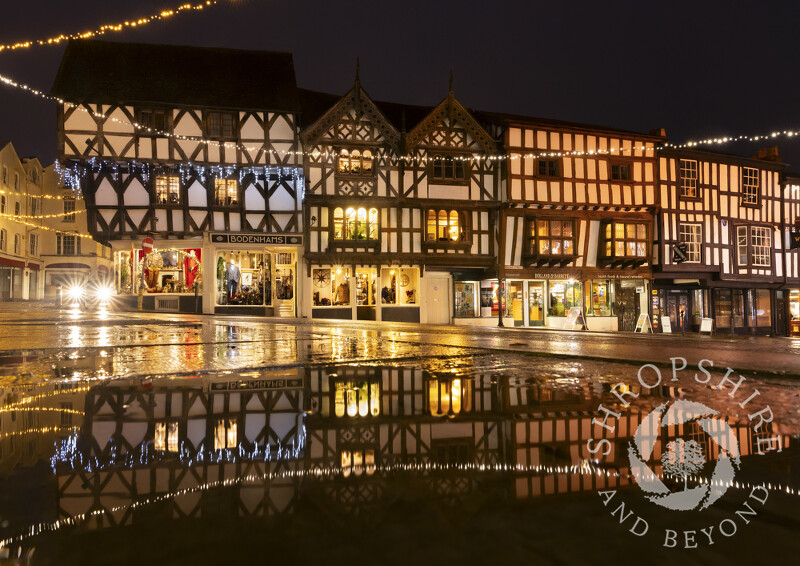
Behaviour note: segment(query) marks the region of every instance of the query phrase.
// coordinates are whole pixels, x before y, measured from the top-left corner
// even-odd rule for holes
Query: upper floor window
[[[575,228],[573,220],[555,219],[539,219],[530,221],[530,254],[540,256],[575,256]]]
[[[646,223],[624,222],[613,221],[606,224],[605,228],[604,257],[611,258],[646,258],[648,255],[648,232]]]
[[[6,197],[5,195],[0,195],[0,214],[5,214],[6,212],[6,208],[7,204]]]
[[[239,187],[238,180],[234,179],[223,179],[217,178],[215,181],[215,203],[219,206],[233,206],[238,204],[238,191]]]
[[[346,150],[342,150],[339,155],[338,166],[339,173],[359,175],[371,175],[373,168],[373,156],[370,150],[361,151],[356,149],[351,151]]]
[[[702,228],[701,224],[679,224],[679,241],[686,244],[687,263],[700,263],[701,259],[702,239]]]
[[[3,185],[7,186],[8,184],[8,170],[6,166],[3,166],[2,171],[2,181]]]
[[[458,156],[434,156],[432,159],[431,176],[431,181],[466,181],[469,168],[469,162],[466,158]]]
[[[7,232],[5,229],[1,229],[3,230],[0,230],[0,251],[6,251],[7,243]]]
[[[38,236],[35,234],[29,234],[29,252],[31,256],[38,256]]]
[[[536,166],[536,172],[539,177],[560,177],[560,168],[558,159],[537,159]]]
[[[619,163],[611,162],[609,167],[610,175],[610,180],[627,181],[632,181],[632,167],[630,163]]]
[[[753,266],[754,267],[771,267],[772,246],[771,229],[768,227],[756,226],[736,226],[737,242],[737,265],[741,267]]]
[[[141,127],[140,133],[147,134],[151,133],[156,134],[168,132],[169,124],[168,115],[166,111],[162,110],[156,110],[148,109],[139,111],[139,124]]]
[[[81,251],[80,244],[80,239],[77,235],[61,234],[57,234],[56,239],[57,246],[56,253],[59,255],[80,255]]]
[[[459,414],[472,412],[473,390],[472,378],[465,378],[441,379],[435,378],[428,381],[427,396],[429,413],[433,416],[454,416]]]
[[[429,210],[427,220],[427,241],[456,242],[466,242],[466,229],[464,219],[459,211],[451,210]]]
[[[176,175],[158,175],[155,180],[156,186],[156,204],[176,204],[180,203],[180,188],[179,177]]]
[[[333,218],[333,238],[336,240],[378,240],[378,212],[376,208],[348,208],[344,210],[338,207],[334,209]]]
[[[179,450],[179,422],[159,422],[155,424],[154,443],[155,450],[159,451],[172,452],[177,453]]]
[[[236,419],[219,419],[216,424],[214,431],[214,450],[231,449],[235,448],[238,444],[238,424]]]
[[[31,215],[35,215],[34,216],[39,214],[39,199],[34,197],[30,197],[30,211]]]
[[[35,184],[38,184],[39,174],[38,175],[38,171],[35,167],[30,170],[29,177],[31,182]]]
[[[757,168],[741,167],[741,204],[758,204],[759,190],[759,172]]]
[[[20,191],[20,179],[19,174],[15,172],[14,175],[14,190],[16,191]]]
[[[76,206],[76,199],[69,197],[63,199],[63,210],[64,214],[63,219],[64,222],[75,222],[76,218],[75,214]]]
[[[14,214],[17,216],[20,216],[21,214],[21,206],[20,202],[15,202],[15,210]]]
[[[698,162],[695,160],[680,159],[680,195],[683,197],[692,198],[696,198],[699,196],[698,187]]]
[[[227,139],[236,139],[236,118],[234,114],[230,112],[206,112],[206,122],[207,136],[212,138]]]
[[[19,234],[15,234],[14,237],[14,249],[13,253],[16,255],[20,255],[21,251],[21,238]]]
[[[358,416],[365,417],[369,415],[374,416],[380,416],[380,380],[345,380],[336,382],[334,392],[334,414],[338,417],[348,416],[353,417]]]

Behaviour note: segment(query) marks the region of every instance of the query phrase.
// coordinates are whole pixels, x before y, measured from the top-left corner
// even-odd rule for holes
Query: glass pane
[[[438,229],[437,233],[438,239],[443,240],[447,240],[447,235],[448,215],[446,211],[440,210],[438,216]]]
[[[573,235],[573,225],[571,221],[564,221],[562,224],[562,235],[565,237],[572,237]]]
[[[616,242],[616,246],[615,255],[618,257],[624,257],[625,252],[624,243],[623,241],[618,241]]]
[[[552,240],[552,254],[555,255],[560,255],[561,253],[561,240]]]
[[[612,228],[611,224],[607,224],[605,228],[605,233],[606,239],[611,239],[612,235]]]
[[[452,381],[451,394],[451,403],[453,412],[456,414],[460,413],[462,408],[461,403],[461,379],[455,379]]]
[[[550,224],[551,235],[554,236],[560,236],[561,234],[561,221],[551,221]]]
[[[451,241],[458,241],[460,238],[459,214],[455,211],[451,211],[449,221],[449,237]]]
[[[625,236],[625,225],[620,223],[616,223],[615,225],[614,223],[614,228],[615,238],[619,239],[623,239]]]
[[[549,255],[550,251],[550,240],[546,239],[540,239],[539,242],[539,253],[543,255]]]
[[[644,242],[637,242],[636,245],[636,255],[639,257],[645,257],[646,255],[646,243]]]
[[[626,230],[626,238],[630,239],[634,239],[636,236],[636,225],[632,224],[627,224],[626,226],[625,224]]]
[[[545,236],[545,237],[549,235],[548,230],[548,225],[547,221],[537,221],[537,225],[538,233],[539,236]]]
[[[431,241],[436,239],[437,235],[437,218],[435,210],[429,210],[428,214],[427,227],[427,240]]]
[[[564,240],[563,243],[563,254],[566,255],[573,255],[573,244],[572,240]]]
[[[637,232],[636,233],[636,238],[642,240],[646,240],[647,237],[646,232],[646,225],[642,224],[637,224],[636,227]]]
[[[627,255],[630,256],[636,256],[636,242],[628,242],[627,245]]]

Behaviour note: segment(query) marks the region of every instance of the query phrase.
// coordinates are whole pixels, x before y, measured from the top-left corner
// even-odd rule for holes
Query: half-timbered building
[[[702,319],[713,319],[714,331],[725,333],[786,333],[786,269],[786,221],[791,210],[783,208],[781,174],[784,168],[777,154],[777,148],[759,152],[760,160],[693,150],[662,150],[659,155],[659,213],[655,240],[657,264],[652,304],[654,319],[669,317],[673,331],[699,331]]]
[[[500,279],[486,288],[487,304],[497,316],[502,313],[508,325],[586,328],[592,330],[634,330],[639,314],[648,312],[648,291],[650,286],[654,212],[657,205],[656,184],[656,144],[664,138],[659,134],[648,135],[620,130],[516,116],[487,114],[482,117],[502,130],[506,153],[507,205],[502,210],[499,250]],[[505,281],[505,291],[498,293],[498,285]]]
[[[455,310],[470,316],[479,316],[477,291],[473,286],[458,305],[451,301],[453,283],[465,270],[478,279],[494,276],[495,218],[499,195],[499,170],[495,162],[484,158],[497,152],[496,143],[454,96],[452,92],[433,110],[372,101],[364,90],[357,75],[354,87],[303,131],[308,186],[305,211],[307,231],[306,256],[311,298],[306,315],[321,318],[450,323]],[[416,124],[406,133],[405,123]]]
[[[89,232],[114,247],[118,291],[122,297],[144,290],[144,308],[217,312],[244,312],[296,316],[297,265],[302,252],[302,160],[297,133],[297,94],[291,54],[177,46],[133,44],[82,40],[68,43],[52,92],[61,100],[58,107],[58,153],[63,179],[86,199]],[[145,236],[154,240],[152,252],[141,249]]]
[[[782,189],[783,193],[783,216],[782,233],[785,244],[784,255],[785,285],[781,292],[776,293],[776,309],[785,311],[788,323],[788,331],[791,336],[800,337],[800,175],[792,173],[785,175]]]

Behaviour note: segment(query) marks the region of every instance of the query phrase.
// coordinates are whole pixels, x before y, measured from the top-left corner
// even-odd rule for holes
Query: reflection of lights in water
[[[98,328],[98,333],[97,342],[96,346],[107,347],[111,345],[109,332],[111,328],[103,326],[103,327]],[[101,356],[105,354],[105,352],[101,352]]]
[[[92,517],[110,516],[123,511],[144,507],[159,502],[223,487],[262,483],[276,480],[329,479],[339,475],[347,477],[354,473],[356,455],[342,453],[340,459],[343,465],[324,468],[272,471],[215,481],[155,496],[145,497],[139,500],[104,509],[99,509],[66,517],[49,523],[40,522],[31,525],[20,534],[0,540],[0,549],[23,542],[46,532],[55,532],[66,526],[76,525]],[[368,475],[407,472],[433,473],[440,472],[522,473],[591,475],[601,477],[633,480],[632,475],[614,470],[599,468],[595,462],[584,460],[579,465],[565,466],[555,466],[464,463],[460,464],[440,464],[431,462],[398,464],[380,466],[370,462],[362,452],[360,466]],[[712,482],[704,478],[692,478],[699,482],[745,490],[762,489],[796,496],[800,495],[800,489],[769,483],[727,482]],[[358,473],[354,479],[348,481],[358,481]]]
[[[81,334],[81,327],[77,326],[70,327],[68,339],[69,343],[69,347],[75,348],[83,346],[83,342]]]

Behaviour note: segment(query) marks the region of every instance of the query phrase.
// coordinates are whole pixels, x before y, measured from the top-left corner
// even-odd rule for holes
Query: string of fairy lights
[[[163,10],[155,14],[117,23],[103,25],[94,30],[90,30],[69,34],[61,34],[43,39],[30,40],[7,44],[0,44],[0,52],[26,49],[36,46],[56,45],[71,39],[86,39],[104,35],[111,32],[120,32],[125,30],[144,26],[150,23],[165,20],[181,13],[204,10],[217,4],[217,0],[208,0],[197,4],[186,3],[170,10]]]
[[[81,214],[87,211],[84,209],[71,211],[58,213],[37,215],[19,215],[8,213],[0,213],[0,218],[18,219],[25,220],[38,220],[60,218]]]
[[[90,518],[117,514],[165,501],[218,488],[284,480],[295,481],[305,478],[316,479],[329,479],[343,474],[345,469],[337,465],[325,468],[270,470],[260,474],[252,473],[239,477],[213,481],[156,495],[147,496],[131,502],[70,515],[55,521],[34,523],[19,534],[0,540],[0,549],[21,544],[44,533],[53,533],[65,527],[76,526]],[[521,475],[530,474],[578,474],[620,480],[635,480],[632,475],[615,470],[601,468],[596,462],[585,460],[580,465],[557,466],[464,463],[456,466],[432,462],[363,466],[360,472],[370,475],[377,473],[385,475],[404,472],[423,473],[450,472],[473,473],[509,473]],[[702,485],[743,490],[764,489],[769,492],[800,496],[800,489],[778,484],[712,480],[701,478],[688,478]]]

